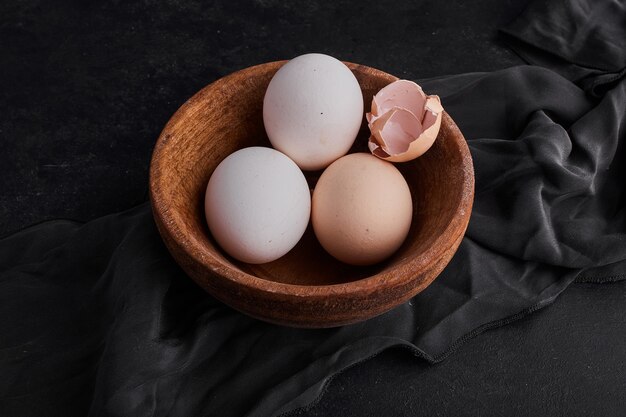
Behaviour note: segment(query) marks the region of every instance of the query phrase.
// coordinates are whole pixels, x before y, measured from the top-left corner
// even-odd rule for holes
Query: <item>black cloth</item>
[[[624,76],[626,68],[626,3],[622,1],[554,0],[547,2],[534,1],[511,25],[501,30],[508,37],[508,42],[518,53],[527,62],[552,68],[579,85],[593,96],[600,97],[608,90],[616,85]]]
[[[212,299],[193,284],[170,258],[156,231],[148,204],[84,224],[56,221],[40,224],[0,240],[0,317],[12,319],[0,321],[0,415],[45,415],[79,401],[93,415],[280,415],[308,405],[318,397],[328,379],[339,371],[366,359],[391,346],[404,346],[432,363],[443,359],[465,340],[488,328],[501,325],[549,304],[574,280],[602,281],[622,279],[626,271],[626,201],[624,187],[626,86],[623,79],[614,80],[600,93],[584,89],[582,79],[529,65],[488,73],[476,73],[421,81],[425,91],[442,96],[442,102],[467,137],[476,171],[476,201],[467,234],[451,263],[429,288],[402,306],[370,321],[334,329],[300,330],[266,324],[240,314]],[[546,38],[568,45],[577,32],[559,32],[559,36],[549,36],[544,26],[539,37],[526,32],[518,38],[510,34],[526,26],[516,22],[508,33],[522,45],[543,46]],[[549,8],[533,18],[533,7],[521,17],[531,23],[549,18],[553,28],[569,15],[551,14]],[[588,26],[605,25],[601,12],[587,18]],[[623,39],[610,38],[614,31],[601,31],[606,43],[623,44]],[[590,2],[588,8],[610,10],[600,2]],[[619,64],[620,54],[603,59]],[[576,50],[577,56],[584,56],[584,48]]]

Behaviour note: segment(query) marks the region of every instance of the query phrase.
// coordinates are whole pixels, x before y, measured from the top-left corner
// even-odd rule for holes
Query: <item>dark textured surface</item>
[[[235,2],[227,1],[206,2],[110,1],[84,2],[63,0],[56,2],[28,0],[0,2],[0,136],[2,143],[0,171],[0,233],[17,230],[34,222],[56,217],[86,220],[133,206],[146,198],[149,159],[153,145],[166,121],[181,104],[203,86],[228,73],[255,64],[293,57],[305,52],[325,52],[342,59],[378,68],[403,78],[420,78],[473,71],[489,71],[518,64],[522,61],[495,41],[497,28],[512,19],[523,8],[525,1],[489,1],[472,6],[461,0],[450,2],[394,2],[393,8],[374,2],[297,2],[287,7],[280,1]]]
[[[624,390],[626,386],[626,349],[625,326],[626,281],[613,284],[575,284],[568,288],[553,305],[520,321],[483,334],[469,342],[442,363],[430,365],[399,349],[387,351],[375,359],[346,371],[333,381],[319,404],[300,416],[333,416],[345,409],[342,415],[367,416],[583,416],[623,416],[626,405]]]
[[[200,88],[223,75],[252,64],[291,57],[307,51],[326,52],[346,60],[360,62],[408,79],[472,71],[489,71],[522,63],[515,55],[496,41],[496,29],[516,16],[526,1],[395,2],[393,10],[373,2],[338,2],[322,7],[320,2],[304,2],[286,9],[281,2],[259,1],[254,3],[220,2],[119,2],[37,1],[7,1],[0,4],[0,195],[0,234],[49,218],[62,217],[85,220],[135,205],[146,198],[148,164],[152,146],[165,122],[180,104]],[[389,351],[336,377],[325,396],[306,415],[576,415],[620,416],[626,407],[624,359],[626,283],[601,286],[575,284],[553,306],[518,323],[479,336],[439,365],[429,365],[401,350]]]

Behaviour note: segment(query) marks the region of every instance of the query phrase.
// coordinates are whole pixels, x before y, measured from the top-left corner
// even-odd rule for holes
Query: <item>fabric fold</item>
[[[510,46],[527,62],[553,69],[578,84],[593,97],[600,97],[622,80],[626,72],[626,4],[620,1],[608,0],[558,0],[549,2],[533,1],[518,18],[500,30]]]

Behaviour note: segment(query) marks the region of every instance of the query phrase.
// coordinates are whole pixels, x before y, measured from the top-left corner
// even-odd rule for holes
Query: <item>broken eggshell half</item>
[[[405,162],[419,157],[431,147],[437,136],[440,128],[443,108],[437,95],[427,96],[419,85],[409,80],[398,80],[381,89],[373,98],[370,112],[365,115],[371,132],[368,145],[370,152],[377,157],[392,162]]]

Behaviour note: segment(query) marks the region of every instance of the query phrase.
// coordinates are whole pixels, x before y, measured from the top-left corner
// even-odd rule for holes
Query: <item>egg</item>
[[[279,258],[291,250],[301,238],[309,222],[311,203],[310,191],[303,173],[291,159],[274,149],[262,147],[248,147],[232,153],[219,164],[210,177],[205,193],[205,215],[211,233],[223,250],[236,259],[247,263],[256,264],[269,262]]]
[[[338,158],[346,154],[352,145],[360,128],[363,117],[363,97],[358,81],[350,69],[340,61],[328,55],[313,53],[294,58],[281,67],[270,81],[264,97],[263,106],[263,119],[266,132],[273,147],[289,156],[302,170],[316,170],[324,168]]]
[[[366,153],[355,153],[342,157],[334,162],[322,173],[313,192],[311,217],[314,233],[325,250],[340,261],[355,265],[367,265],[379,262],[390,256],[401,246],[409,231],[412,219],[413,208],[410,190],[403,176],[393,164]]]

